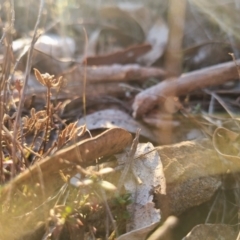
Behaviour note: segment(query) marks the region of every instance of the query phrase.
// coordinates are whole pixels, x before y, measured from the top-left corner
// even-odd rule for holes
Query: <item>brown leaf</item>
[[[46,192],[50,192],[54,189],[58,187],[62,184],[59,180],[59,170],[64,169],[71,166],[62,160],[67,160],[75,166],[76,163],[82,166],[88,166],[94,163],[96,159],[105,156],[109,156],[123,150],[127,145],[131,143],[132,138],[131,134],[123,129],[119,128],[112,128],[93,138],[82,141],[64,149],[59,151],[54,155],[46,158],[42,160],[36,165],[32,166],[30,169],[19,175],[9,184],[2,189],[1,193],[1,197],[7,196],[7,192],[9,191],[11,187],[13,188],[22,186],[23,184],[32,185],[38,181],[39,177],[39,169],[40,169],[45,183],[49,183],[45,187]]]
[[[78,123],[78,126],[84,125],[86,119],[87,128],[91,130],[105,128],[120,127],[130,132],[135,133],[138,128],[142,129],[141,130],[141,135],[147,138],[153,142],[155,142],[156,138],[152,131],[142,124],[133,119],[131,116],[124,112],[120,110],[114,109],[105,109],[86,116],[86,118],[81,118]]]
[[[138,57],[139,57],[151,50],[151,45],[149,44],[142,44],[140,45],[135,45],[126,49],[112,53],[106,55],[96,56],[90,56],[86,58],[83,62],[86,61],[88,66],[92,66],[92,65],[96,66],[103,65],[111,65],[115,63],[121,64],[125,64],[134,63]]]
[[[191,232],[185,237],[183,238],[186,240],[193,240],[212,239],[220,239],[224,240],[233,239],[237,239],[237,236],[238,234],[233,227],[233,226],[225,224],[201,224],[196,226],[191,230]]]

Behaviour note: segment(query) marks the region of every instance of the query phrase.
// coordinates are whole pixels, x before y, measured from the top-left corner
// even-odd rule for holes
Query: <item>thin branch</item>
[[[7,95],[6,94],[6,81],[9,77],[10,74],[11,62],[13,58],[12,47],[12,31],[14,27],[15,17],[14,5],[14,1],[10,0],[10,11],[8,11],[8,25],[4,30],[4,31],[3,35],[1,39],[1,43],[3,43],[4,41],[5,47],[4,56],[4,60],[2,68],[2,73],[0,79],[0,93],[1,91],[0,100],[0,119],[2,122],[4,115],[4,106],[6,102]],[[0,181],[4,180],[3,179],[3,159],[4,157],[2,153],[2,144],[0,144]],[[0,124],[0,142],[2,142],[2,124]]]
[[[87,56],[88,42],[88,38],[87,33],[85,28],[83,26],[83,30],[85,38],[85,44],[84,55],[84,59],[85,59],[83,63],[84,65],[83,83],[83,98],[82,96],[83,100],[83,114],[85,121],[85,125],[86,123],[86,90],[87,74]]]
[[[26,67],[25,72],[24,82],[22,90],[22,93],[18,107],[18,109],[16,117],[14,124],[14,128],[13,135],[15,139],[16,139],[18,128],[23,106],[24,102],[24,98],[27,86],[29,76],[31,68],[33,51],[34,46],[39,36],[37,36],[37,30],[40,23],[41,17],[43,10],[44,4],[44,0],[41,0],[37,19],[34,29],[34,33],[33,36],[29,50],[28,54]],[[16,144],[13,144],[13,155],[12,155],[14,163],[15,163],[16,157]],[[12,176],[10,177],[13,177],[13,173]]]

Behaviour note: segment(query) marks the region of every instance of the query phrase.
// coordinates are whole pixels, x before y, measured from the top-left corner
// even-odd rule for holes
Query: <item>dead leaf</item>
[[[19,187],[24,184],[29,184],[34,185],[39,179],[38,173],[40,168],[41,169],[43,180],[47,183],[45,191],[47,192],[51,191],[63,183],[59,179],[59,170],[64,169],[67,167],[72,166],[61,160],[66,160],[73,164],[79,164],[83,166],[88,166],[94,163],[95,159],[105,156],[109,156],[120,151],[124,148],[130,143],[132,138],[130,133],[120,128],[114,128],[108,130],[97,136],[93,138],[82,141],[59,151],[55,154],[40,161],[40,162],[16,177],[13,181],[4,187],[1,192],[1,197],[6,197],[8,191],[11,188]]]
[[[222,163],[212,146],[211,141],[207,140],[195,141],[187,141],[175,144],[158,147],[157,150],[161,158],[162,163],[164,167],[164,174],[166,178],[167,190],[167,196],[161,196],[161,194],[156,194],[157,203],[157,207],[160,208],[162,213],[165,217],[170,215],[179,216],[180,214],[194,206],[197,206],[210,200],[221,185],[220,175],[224,173],[222,166]]]
[[[139,229],[128,232],[129,233],[124,234],[117,238],[117,240],[130,240],[128,239],[135,240],[145,240],[149,233],[155,229],[153,228],[156,228],[158,224],[159,223],[154,223],[150,225]]]
[[[171,237],[171,233],[173,232],[175,227],[176,227],[178,223],[178,219],[174,216],[169,216],[164,222],[164,223],[159,226],[147,239],[148,240],[155,240],[172,239]]]
[[[167,26],[163,19],[159,19],[152,27],[148,33],[146,40],[147,43],[151,44],[152,48],[151,51],[150,51],[144,55],[138,58],[138,62],[141,64],[149,66],[151,65],[158,59],[162,56],[165,50],[168,40],[168,35],[169,31]]]
[[[155,204],[153,202],[153,192],[154,188],[159,187],[160,191],[159,194],[166,194],[166,182],[161,161],[157,151],[149,152],[155,148],[150,142],[145,144],[138,144],[137,150],[135,154],[135,159],[133,164],[132,169],[137,176],[142,182],[142,184],[137,183],[132,173],[128,173],[125,181],[124,186],[127,192],[131,193],[131,196],[133,203],[127,206],[128,211],[130,214],[131,218],[127,225],[127,231],[130,231],[144,228],[149,226],[160,221],[161,217],[160,210],[155,208]],[[119,163],[123,162],[122,161],[122,156],[117,156]]]
[[[72,58],[75,52],[76,48],[74,40],[72,38],[68,37],[61,36],[53,34],[47,34],[40,36],[38,40],[35,45],[35,49],[36,49],[51,56],[55,58]]]
[[[201,224],[196,226],[192,229],[192,230],[187,236],[182,239],[185,240],[193,240],[212,239],[217,239],[226,240],[233,239],[237,239],[237,233],[232,226],[225,224]]]
[[[144,54],[150,50],[151,50],[151,45],[149,44],[142,44],[140,45],[135,45],[123,50],[112,53],[105,55],[95,56],[91,56],[87,57],[85,60],[82,61],[86,61],[88,66],[92,66],[93,65],[95,66],[104,65],[121,64],[125,64],[134,63],[138,57]]]
[[[86,124],[88,129],[91,130],[96,129],[107,128],[120,127],[129,131],[130,132],[135,133],[138,128],[142,129],[141,130],[141,135],[147,138],[153,142],[155,142],[156,138],[152,132],[145,126],[133,119],[131,116],[124,112],[116,109],[105,109],[107,110],[102,110],[86,116]],[[78,123],[78,127],[84,124],[85,122],[85,118],[81,118]]]
[[[33,52],[32,63],[34,68],[35,67],[42,72],[48,72],[52,74],[58,74],[68,68],[72,62],[72,61],[76,48],[75,42],[72,38],[68,37],[59,36],[54,34],[45,34],[40,37],[36,43]],[[17,69],[19,69],[24,71],[27,57],[27,53],[30,46],[31,39],[25,38],[21,38],[23,39],[18,39],[13,42],[13,48],[16,53],[17,57],[23,56]]]

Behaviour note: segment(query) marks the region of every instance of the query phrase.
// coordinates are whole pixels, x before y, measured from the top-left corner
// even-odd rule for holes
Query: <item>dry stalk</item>
[[[59,88],[62,84],[62,77],[57,78],[59,79],[54,78],[54,75],[49,75],[48,73],[42,74],[36,69],[34,69],[34,71],[36,78],[41,84],[47,88],[47,102],[46,115],[47,113],[46,125],[43,143],[41,147],[40,148],[40,152],[42,152],[43,153],[46,149],[46,145],[49,139],[50,132],[51,130],[52,120],[52,116],[51,101],[50,96],[51,98],[51,88]]]
[[[83,26],[83,30],[85,38],[85,42],[84,57],[85,61],[84,59],[84,66],[83,83],[83,94],[82,92],[83,96],[83,111],[84,115],[83,113],[84,118],[86,118],[86,88],[87,72],[87,56],[88,42],[88,38],[87,33],[84,27]],[[86,119],[85,120],[86,122]]]
[[[38,26],[39,26],[43,10],[44,4],[44,0],[41,0],[40,3],[37,20],[35,25],[34,30],[33,36],[30,47],[28,52],[27,61],[25,72],[24,82],[23,84],[22,93],[18,107],[17,113],[14,125],[13,135],[14,139],[16,139],[18,131],[19,124],[22,111],[24,102],[24,98],[27,86],[29,74],[30,74],[30,71],[32,60],[33,49],[36,42],[38,38],[37,33]],[[16,161],[16,144],[13,144],[13,150],[12,157],[15,165]],[[13,178],[13,173],[12,176]]]
[[[170,0],[169,2],[168,19],[169,29],[170,27],[169,38],[168,43],[166,51],[165,63],[165,67],[168,73],[169,73],[169,77],[178,76],[182,73],[182,42],[184,34],[185,18],[185,14],[187,2],[186,0],[181,1],[175,0]]]
[[[1,43],[5,45],[4,52],[4,59],[2,69],[2,73],[0,79],[0,119],[2,123],[2,121],[4,117],[4,112],[5,105],[7,102],[7,81],[9,77],[10,73],[11,63],[13,59],[12,46],[12,32],[14,28],[15,17],[14,6],[14,2],[15,1],[11,0],[7,10],[7,14],[8,22],[7,26],[5,27],[3,35],[1,39]],[[0,124],[0,177],[0,182],[4,182],[3,167],[3,163],[4,157],[2,153],[2,124]]]
[[[138,129],[136,133],[136,135],[132,143],[131,149],[130,150],[128,154],[126,159],[124,168],[121,175],[118,183],[116,195],[119,195],[120,192],[122,187],[124,184],[125,178],[126,178],[129,171],[130,170],[132,170],[133,164],[135,159],[134,156],[136,152],[139,141],[139,139],[140,129]],[[134,173],[133,171],[134,176],[136,177]]]

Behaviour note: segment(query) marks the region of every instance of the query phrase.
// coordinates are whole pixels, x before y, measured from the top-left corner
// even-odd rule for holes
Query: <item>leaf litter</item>
[[[235,58],[239,57],[239,35],[236,27],[239,5],[236,1],[190,1],[185,5],[172,0],[170,5],[165,1],[153,1],[137,3],[133,1],[123,4],[120,0],[116,5],[81,3],[81,9],[75,1],[65,9],[57,3],[46,2],[45,10],[48,17],[39,24],[46,31],[39,39],[33,51],[31,75],[26,93],[18,79],[25,79],[25,68],[28,63],[26,41],[32,37],[29,27],[37,18],[19,3],[14,6],[16,14],[15,33],[5,32],[3,36],[5,43],[0,50],[2,67],[1,88],[4,104],[0,114],[3,123],[1,127],[1,182],[7,184],[2,187],[1,196],[3,207],[1,218],[8,213],[15,218],[9,217],[3,226],[23,226],[19,232],[10,231],[8,227],[0,233],[2,239],[20,239],[25,233],[24,239],[29,239],[38,231],[52,238],[93,239],[106,237],[113,239],[125,233],[125,239],[136,237],[146,239],[158,222],[163,225],[154,233],[160,236],[172,234],[173,239],[184,238],[189,233],[198,235],[193,227],[203,221],[194,215],[194,207],[205,220],[201,233],[204,239],[210,234],[208,228],[216,229],[219,222],[228,225],[238,225],[239,187],[238,165],[239,151],[239,126],[238,111],[239,105],[238,60],[233,61],[228,53],[233,51]],[[145,225],[139,223],[133,232],[126,233],[129,224],[137,211],[127,209],[132,207],[136,210],[138,203],[135,198],[130,198],[127,186],[120,197],[114,194],[118,181],[119,172],[110,166],[117,164],[113,155],[131,144],[132,135],[141,127],[138,149],[151,143],[140,143],[151,141],[156,146],[143,153],[146,160],[135,158],[134,163],[148,166],[154,158],[152,154],[159,153],[162,170],[144,175],[144,170],[129,171],[125,185],[131,179],[136,188],[141,188],[157,174],[166,179],[166,192],[162,192],[163,188],[150,183],[147,194],[139,195],[140,202],[147,198],[145,208],[158,214],[161,210],[161,216]],[[4,4],[1,9],[7,8],[1,16],[3,24],[13,25],[14,20],[5,14],[11,12]],[[172,214],[179,218],[179,227],[172,231],[167,219]],[[21,125],[16,125],[16,111],[20,106],[25,97]],[[67,185],[76,172],[79,179],[73,191]],[[179,48],[171,54],[173,41]],[[12,36],[14,41],[12,54],[9,48]],[[70,104],[72,109],[70,114],[63,114]],[[27,14],[32,17],[31,22],[25,23]],[[180,142],[189,138],[199,138],[190,142]],[[56,39],[63,43],[63,47],[56,46]],[[224,233],[214,230],[215,238]],[[182,15],[173,14],[174,9],[181,11]],[[50,36],[52,41],[39,43]],[[52,219],[53,225],[46,221],[48,216]],[[37,2],[29,1],[29,5],[36,6]],[[81,162],[85,157],[89,159],[89,163]],[[111,174],[115,175],[114,180],[108,180]],[[237,236],[238,230],[234,229],[233,236]],[[105,100],[116,99],[115,103]],[[102,163],[105,167],[98,172]],[[188,218],[187,211],[193,211]],[[13,125],[17,130],[13,135]],[[57,194],[50,189],[58,189]],[[31,226],[37,228],[29,232]],[[159,143],[168,145],[158,147]],[[39,220],[46,223],[38,225]],[[33,76],[34,68],[37,79]],[[25,208],[25,201],[30,202]],[[198,222],[193,225],[193,218]],[[119,109],[120,102],[124,108]],[[203,135],[209,139],[202,140]],[[133,191],[132,196],[139,191]]]

